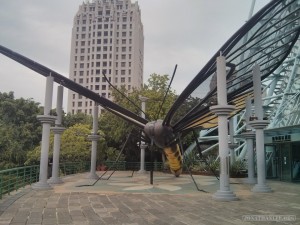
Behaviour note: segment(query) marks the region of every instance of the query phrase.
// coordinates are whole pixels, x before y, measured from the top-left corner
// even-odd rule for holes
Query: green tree
[[[121,87],[119,91],[127,95],[131,102],[129,101],[117,91],[113,91],[112,95],[115,103],[141,116],[141,111],[135,106],[141,107],[141,101],[139,100],[139,96],[143,96],[149,98],[146,104],[146,118],[150,121],[159,118],[163,118],[173,103],[176,97],[175,92],[171,89],[168,94],[165,102],[163,105],[162,104],[163,99],[168,87],[168,83],[169,79],[168,75],[164,75],[152,74],[148,81],[141,90],[134,89],[130,92],[126,91],[125,87]],[[140,150],[138,144],[140,141],[140,137],[141,131],[139,130],[133,125],[123,119],[116,116],[106,111],[101,117],[100,122],[100,129],[104,132],[108,147],[109,146],[120,150],[127,136],[132,130],[134,130],[133,134],[129,140],[125,149],[126,161],[138,161],[140,156]],[[162,105],[162,108],[158,116],[158,114],[161,105]],[[131,103],[134,102],[136,106]]]
[[[41,137],[41,123],[36,119],[37,115],[41,114],[41,108],[39,107],[39,103],[34,102],[32,99],[22,99],[24,98],[15,99],[12,91],[8,93],[0,93],[0,168],[5,168],[18,166],[23,165],[26,159],[27,152],[32,149],[40,143]]]
[[[67,128],[68,128],[75,125],[76,124],[86,124],[91,125],[92,123],[92,116],[81,113],[79,113],[72,115],[71,113],[67,113],[69,114],[64,115],[62,121],[62,125]]]
[[[91,141],[87,138],[91,133],[91,129],[89,125],[85,124],[75,124],[75,125],[65,130],[61,137],[61,145],[60,158],[60,162],[77,162],[90,161],[91,153]],[[29,152],[28,151],[26,165],[31,165],[39,163],[41,147],[37,146],[36,148]],[[107,148],[103,133],[99,132],[100,136],[100,140],[98,141],[97,158],[98,161],[103,161],[105,157],[105,152]],[[49,160],[51,161],[53,154],[54,135],[52,133],[50,139],[49,156]]]

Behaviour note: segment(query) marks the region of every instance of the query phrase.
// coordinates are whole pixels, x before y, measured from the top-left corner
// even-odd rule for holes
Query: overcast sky
[[[144,83],[148,79],[150,74],[154,73],[161,74],[172,74],[175,64],[178,64],[177,72],[172,87],[179,94],[212,56],[239,27],[247,21],[252,0],[138,0],[142,14],[142,22],[144,26],[145,45],[144,56]],[[46,1],[32,0],[11,0],[1,1],[0,14],[0,44],[34,60],[68,77],[71,33],[73,18],[83,0],[50,0]],[[44,98],[45,78],[0,54],[0,92],[14,91],[16,97],[32,98],[44,105]],[[254,11],[256,12],[270,0],[257,0]],[[65,92],[64,105],[66,110],[67,96]],[[55,108],[56,97],[54,95],[53,108]]]

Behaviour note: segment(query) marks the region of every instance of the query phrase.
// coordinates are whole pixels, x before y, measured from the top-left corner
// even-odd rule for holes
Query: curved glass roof
[[[207,84],[213,77],[216,71],[216,57],[221,54],[226,57],[228,70],[227,77],[227,86],[228,100],[229,104],[237,104],[237,109],[235,113],[244,108],[244,98],[252,87],[252,68],[256,62],[260,67],[262,79],[269,75],[280,65],[290,52],[299,35],[299,30],[300,4],[298,0],[276,0],[271,2],[262,9],[255,15],[228,40],[204,67],[196,76],[178,98],[170,110],[164,121],[165,125],[171,125],[175,132],[187,129],[198,127],[208,128],[217,125],[215,117],[209,110],[210,105],[216,103],[216,82],[211,84],[212,86],[210,92],[204,97],[200,95],[202,89],[206,89]]]

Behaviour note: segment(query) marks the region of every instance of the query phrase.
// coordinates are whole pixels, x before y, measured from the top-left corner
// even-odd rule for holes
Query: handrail
[[[27,166],[8,169],[0,171],[0,198],[1,200],[3,195],[8,194],[21,188],[36,182],[38,182],[39,178],[39,165],[33,165],[31,166]],[[63,162],[59,164],[60,176],[64,176],[74,174],[86,172],[90,170],[90,162]],[[140,170],[140,162],[134,162],[120,161],[115,164],[115,168],[111,168],[121,171],[130,170]],[[150,162],[145,162],[145,170],[149,170],[153,167],[155,171],[163,171],[165,165],[161,162],[154,162],[153,164]],[[114,161],[104,161],[101,165],[108,167],[114,163]],[[50,178],[51,165],[50,163],[48,170],[48,177]]]

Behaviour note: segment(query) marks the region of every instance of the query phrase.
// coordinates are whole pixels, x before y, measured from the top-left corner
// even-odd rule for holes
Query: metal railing
[[[10,194],[10,192],[17,190],[22,187],[24,187],[29,184],[37,182],[39,178],[39,166],[35,165],[34,166],[30,166],[14,168],[0,171],[0,200],[4,194]]]
[[[15,191],[21,188],[36,182],[38,182],[39,178],[39,165],[35,165],[31,166],[28,166],[9,169],[0,171],[0,200],[4,194],[9,194],[13,191]],[[64,176],[74,174],[86,172],[90,170],[90,162],[64,162],[59,164],[60,170],[60,176]],[[134,170],[136,171],[140,169],[140,162],[131,162],[121,161],[117,162],[111,161],[106,161],[101,164],[104,166],[103,169],[108,169],[121,171],[130,170]],[[155,162],[153,163],[149,162],[145,162],[145,170],[149,171],[153,168],[154,171],[164,171],[164,166],[162,162]],[[51,164],[48,169],[48,177],[51,178]]]

